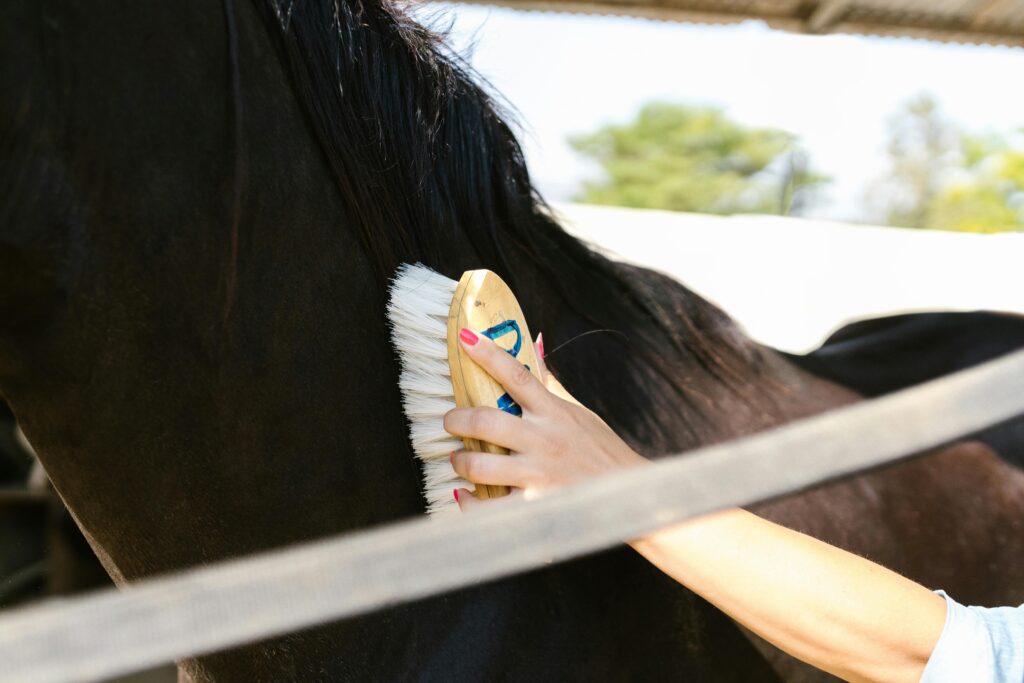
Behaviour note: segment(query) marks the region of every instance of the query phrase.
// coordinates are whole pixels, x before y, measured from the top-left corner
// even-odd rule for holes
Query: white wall
[[[782,349],[799,352],[816,347],[832,331],[849,320],[907,311],[984,309],[1024,313],[1024,233],[983,235],[875,227],[769,216],[741,216],[727,217],[561,203],[554,205],[567,229],[617,258],[656,269],[669,274],[725,309],[756,339]]]

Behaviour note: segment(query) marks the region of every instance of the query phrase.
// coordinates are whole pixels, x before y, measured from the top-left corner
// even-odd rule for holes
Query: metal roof
[[[700,23],[731,23],[754,19],[764,21],[774,28],[810,34],[847,33],[888,36],[906,36],[961,43],[1024,46],[1024,0],[461,0],[470,4],[490,4],[528,10],[598,14],[615,14]]]

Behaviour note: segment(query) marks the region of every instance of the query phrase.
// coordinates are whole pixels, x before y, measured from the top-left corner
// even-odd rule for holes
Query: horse
[[[844,326],[829,336],[819,348],[806,355],[785,354],[791,362],[817,376],[853,389],[864,397],[877,397],[991,360],[1024,346],[1024,315],[986,311],[955,312],[938,311],[895,315],[856,321]],[[1018,468],[1024,468],[1024,415],[971,435]]]
[[[553,345],[579,338],[550,357],[549,367],[637,450],[652,458],[745,435],[860,400],[857,392],[815,376],[746,337],[725,313],[661,274],[608,260],[561,230],[533,187],[507,114],[442,40],[390,0],[268,0],[142,4],[108,0],[85,7],[53,1],[13,0],[0,6],[0,309],[0,389],[73,517],[114,582],[122,586],[141,578],[423,514],[418,469],[407,438],[384,311],[388,279],[401,262],[420,261],[451,277],[478,266],[496,270],[516,291],[527,317]],[[802,675],[794,664],[623,548],[447,595],[179,662],[180,678],[187,681],[434,680],[774,680]],[[866,555],[966,600],[1020,602],[1024,476],[980,443],[969,444],[761,506],[761,513]]]

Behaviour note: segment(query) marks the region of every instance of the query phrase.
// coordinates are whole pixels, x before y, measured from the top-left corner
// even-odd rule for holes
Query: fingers
[[[527,445],[523,430],[523,421],[517,417],[493,407],[479,407],[475,408],[456,408],[446,413],[443,419],[444,429],[452,435],[476,439],[512,450],[522,450]]]
[[[468,356],[503,386],[507,393],[524,409],[537,408],[547,397],[547,391],[541,383],[525,366],[488,338],[463,328],[460,335],[462,347]]]
[[[531,472],[523,463],[523,459],[515,456],[503,455],[461,450],[453,453],[451,459],[453,470],[463,478],[477,484],[499,485],[523,488],[531,482]]]
[[[454,497],[459,507],[462,512],[471,512],[481,506],[486,504],[484,501],[476,497],[475,493],[463,488],[459,488],[454,490]]]
[[[475,512],[520,498],[525,499],[522,491],[516,490],[512,491],[509,495],[502,498],[492,499],[480,499],[475,493],[463,488],[459,488],[454,491],[454,496],[462,513]]]

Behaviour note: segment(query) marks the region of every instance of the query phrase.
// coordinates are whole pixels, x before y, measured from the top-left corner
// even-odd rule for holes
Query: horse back
[[[807,355],[788,355],[788,359],[802,369],[816,376],[845,386],[867,397],[880,396],[974,366],[1024,347],[1024,315],[977,311],[907,314],[860,321],[845,326],[829,337],[820,348]],[[1024,468],[1024,415],[984,430],[970,437],[986,444],[1005,460],[1019,468]]]

